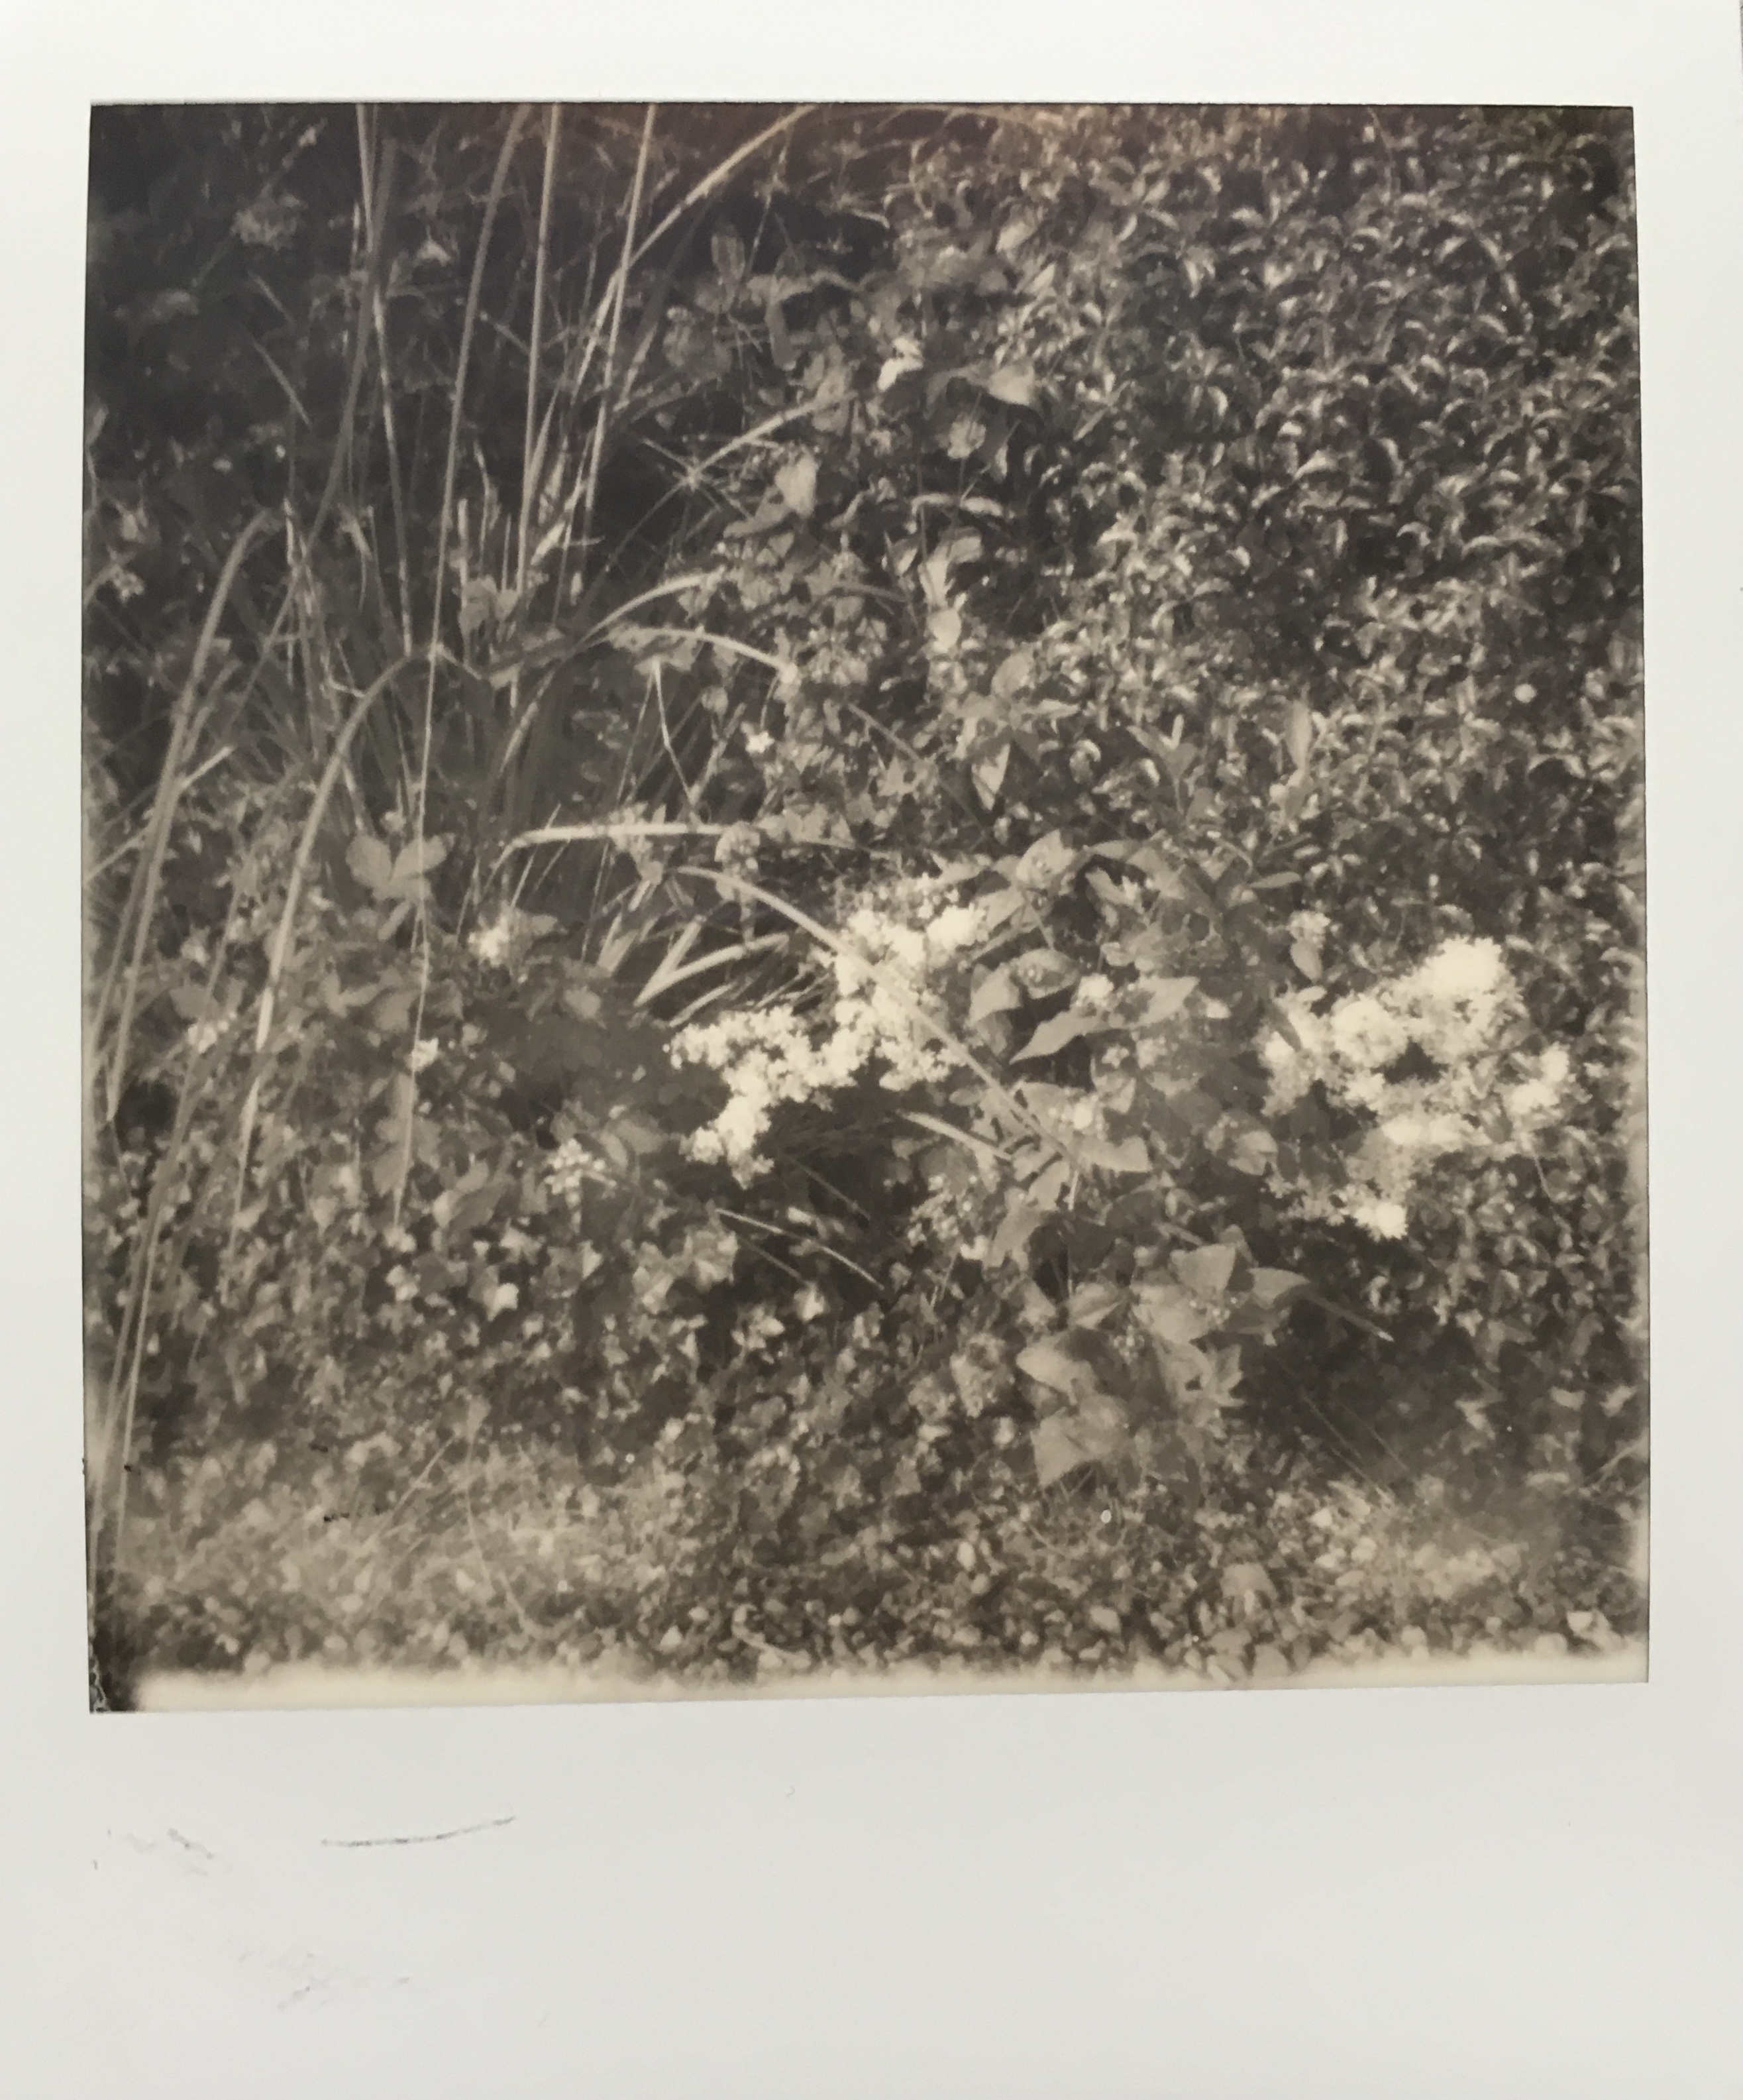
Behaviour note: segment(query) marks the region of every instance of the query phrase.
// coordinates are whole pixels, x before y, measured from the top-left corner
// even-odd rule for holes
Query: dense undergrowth
[[[90,1537],[99,1674],[117,1701],[141,1668],[600,1661],[706,1683],[836,1664],[1165,1661],[1230,1683],[1333,1656],[1616,1650],[1644,1630],[1635,1538],[1645,1480],[1638,406],[1629,132],[1613,112],[99,111],[94,124],[86,521]]]

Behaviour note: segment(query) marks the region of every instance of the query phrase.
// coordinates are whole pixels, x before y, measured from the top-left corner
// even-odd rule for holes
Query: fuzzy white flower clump
[[[548,1155],[545,1165],[545,1180],[552,1194],[572,1206],[579,1207],[582,1201],[585,1180],[590,1174],[605,1179],[601,1162],[578,1139],[567,1137]]]
[[[1274,1033],[1261,1047],[1272,1077],[1268,1112],[1287,1113],[1318,1083],[1333,1102],[1367,1113],[1372,1125],[1348,1160],[1349,1187],[1306,1199],[1304,1207],[1316,1215],[1346,1215],[1376,1238],[1397,1238],[1406,1229],[1411,1198],[1433,1162],[1455,1155],[1494,1157],[1526,1149],[1534,1134],[1555,1117],[1572,1071],[1568,1053],[1556,1045],[1534,1057],[1509,1049],[1506,1039],[1523,1017],[1520,995],[1499,946],[1490,940],[1449,940],[1413,973],[1338,1001],[1322,1014],[1318,987],[1290,995],[1282,1003],[1297,1041]]]
[[[478,925],[468,938],[467,946],[474,958],[488,966],[512,970],[522,961],[535,940],[554,929],[557,921],[547,915],[527,913],[511,904],[504,906],[489,923]]]
[[[931,975],[982,938],[984,915],[976,904],[944,903],[941,885],[923,881],[906,883],[857,907],[841,929],[841,946],[831,951],[833,998],[819,1010],[803,1013],[790,1003],[737,1013],[682,1030],[672,1043],[674,1061],[705,1065],[720,1073],[729,1088],[729,1100],[715,1119],[687,1140],[686,1149],[698,1161],[725,1162],[745,1181],[768,1166],[758,1151],[777,1108],[845,1088],[874,1061],[883,1066],[882,1084],[896,1091],[937,1081],[950,1070],[953,1058],[926,1017],[935,1008]]]

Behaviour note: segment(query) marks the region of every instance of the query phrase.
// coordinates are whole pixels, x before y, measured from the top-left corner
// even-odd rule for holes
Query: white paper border
[[[1736,1996],[1743,1683],[1734,1485],[1743,1477],[1735,1325],[1743,688],[1743,73],[1732,0],[1434,4],[993,7],[457,6],[14,7],[5,33],[3,562],[0,715],[7,932],[0,1572],[5,1577],[0,2054],[20,2094],[513,2096],[639,2095],[651,2100],[1705,2100],[1743,2087]],[[77,1355],[77,567],[86,108],[92,99],[350,99],[812,98],[1630,103],[1635,110],[1645,369],[1653,1183],[1654,1584],[1650,1685],[94,1718],[85,1711]]]

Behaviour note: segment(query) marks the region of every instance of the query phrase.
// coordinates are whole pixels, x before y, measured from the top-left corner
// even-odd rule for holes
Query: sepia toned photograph
[[[1618,107],[106,104],[91,112],[83,457],[84,1282],[90,1688],[93,1709],[1639,1680],[1647,1670],[1647,1211],[1640,397],[1632,116]]]

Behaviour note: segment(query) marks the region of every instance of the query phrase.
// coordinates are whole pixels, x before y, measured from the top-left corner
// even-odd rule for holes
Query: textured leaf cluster
[[[1631,137],[1613,111],[819,109],[101,111],[94,125],[86,521],[93,1125],[86,1202],[96,1588],[109,1652],[160,1665],[511,1659],[730,1678],[841,1665],[1165,1662],[1222,1683],[1384,1652],[1617,1647],[1641,1620],[1628,1542],[1644,1485],[1639,412]],[[1277,1079],[1308,1012],[1350,1030],[1445,956],[1494,959],[1487,1030],[1289,1092]],[[1377,1145],[1361,1088],[1425,1129],[1397,1217],[1359,1200]]]

